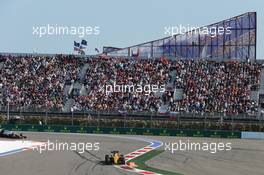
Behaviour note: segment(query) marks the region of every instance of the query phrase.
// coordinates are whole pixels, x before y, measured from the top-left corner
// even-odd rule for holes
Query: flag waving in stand
[[[162,56],[160,59],[161,62],[166,65],[170,63],[169,62],[167,58],[165,57],[167,56]]]
[[[100,52],[98,48],[95,48],[95,50],[97,53],[101,53]]]
[[[87,46],[87,41],[83,39],[81,42],[81,43],[74,41],[74,52],[75,50],[78,54],[85,55],[85,50]]]
[[[81,49],[85,49],[87,46],[87,41],[86,40],[82,40],[81,43]]]
[[[80,43],[79,43],[75,41],[74,42],[74,51],[79,51],[80,49]]]
[[[140,51],[138,47],[137,49],[137,53],[133,53],[133,49],[132,52],[132,54],[131,54],[133,58],[139,58],[140,54]]]

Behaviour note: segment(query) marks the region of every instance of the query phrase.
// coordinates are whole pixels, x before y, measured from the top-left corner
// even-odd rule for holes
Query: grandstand
[[[50,57],[45,56],[39,57],[1,57],[1,106],[6,106],[8,98],[11,106],[17,107],[42,109],[46,107],[50,109],[69,111],[72,106],[76,106],[76,110],[117,110],[122,109],[136,111],[157,111],[165,106],[169,111],[184,112],[216,112],[245,113],[258,112],[258,95],[255,95],[261,87],[262,74],[262,64],[258,62],[228,61],[188,60],[170,60],[168,64],[163,63],[161,59],[149,60],[135,60],[124,58],[109,57],[106,61],[100,58],[84,59],[58,55]],[[163,93],[151,93],[148,97],[137,92],[134,98],[132,93],[123,94],[121,93],[115,93],[108,95],[104,92],[100,92],[100,87],[104,87],[109,82],[117,82],[117,84],[128,83],[128,84],[144,82],[144,84],[166,84],[166,91]]]
[[[74,111],[80,112],[95,111],[129,112],[138,113],[143,112],[147,113],[178,114],[199,114],[209,113],[231,115],[243,114],[256,116],[260,115],[264,93],[264,75],[263,62],[256,59],[256,12],[249,12],[208,26],[231,26],[233,34],[213,37],[198,35],[189,36],[188,33],[145,43],[125,48],[104,49],[105,54],[92,56],[29,54],[13,54],[3,53],[0,57],[0,103],[1,111],[9,110],[13,111],[64,112],[68,113]],[[145,96],[143,92],[119,92],[105,93],[105,86],[119,84],[133,84],[165,86],[165,92],[160,89]],[[132,53],[140,52],[137,56],[133,56]]]

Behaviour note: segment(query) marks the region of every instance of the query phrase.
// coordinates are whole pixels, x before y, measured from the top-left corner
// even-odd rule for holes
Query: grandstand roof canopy
[[[104,49],[105,53],[112,56],[138,56],[148,58],[165,56],[169,57],[184,58],[216,58],[227,59],[256,59],[256,39],[257,27],[256,12],[248,12],[241,15],[237,16],[212,24],[193,30],[187,32],[182,34],[178,34],[160,39],[147,42],[123,48],[110,49]],[[211,33],[200,32],[207,28]],[[217,31],[215,35],[212,36],[212,31]],[[225,31],[220,32],[221,29]]]

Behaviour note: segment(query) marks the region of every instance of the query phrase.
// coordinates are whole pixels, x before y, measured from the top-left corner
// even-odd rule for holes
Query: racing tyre
[[[110,159],[109,155],[105,155],[105,164],[108,165],[110,164]]]
[[[125,159],[124,155],[121,155],[120,158],[120,163],[121,165],[125,165]]]

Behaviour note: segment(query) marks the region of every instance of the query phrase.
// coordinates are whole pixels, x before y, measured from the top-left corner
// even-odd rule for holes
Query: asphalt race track
[[[40,154],[39,152],[30,150],[18,153],[3,157],[0,157],[0,166],[1,174],[10,175],[54,175],[52,174],[61,175],[81,175],[106,174],[110,175],[123,174],[129,174],[112,166],[107,166],[101,165],[101,161],[104,160],[105,154],[110,154],[110,151],[115,150],[120,150],[120,153],[125,154],[133,151],[147,144],[143,142],[139,142],[135,143],[130,140],[108,138],[108,137],[80,135],[64,134],[56,134],[34,133],[26,133],[26,134],[30,140],[45,141],[49,140],[55,142],[72,142],[77,143],[81,142],[86,143],[100,142],[100,151],[91,151],[80,154],[76,152],[72,151],[47,151]]]
[[[105,175],[134,174],[136,173],[127,172],[110,165],[103,165],[104,156],[114,150],[119,150],[121,154],[127,154],[150,144],[149,143],[134,139],[142,138],[158,140],[165,142],[174,142],[178,140],[190,140],[196,142],[217,142],[219,141],[232,143],[232,151],[221,152],[214,154],[201,151],[194,151],[178,152],[171,154],[168,150],[162,153],[145,163],[149,166],[156,168],[188,175],[208,175],[206,174],[245,175],[251,174],[258,175],[264,175],[264,141],[252,140],[226,139],[193,138],[173,137],[132,136],[118,135],[117,136],[105,135],[71,134],[37,133],[24,133],[28,136],[28,140],[41,141],[45,141],[49,140],[53,142],[93,143],[100,142],[100,150],[85,151],[84,153],[79,153],[75,151],[46,151],[40,154],[39,152],[30,150],[17,153],[6,156],[0,157],[0,174],[7,175],[88,175]],[[164,149],[163,146],[158,149]]]
[[[162,169],[178,172],[185,175],[254,175],[264,175],[264,140],[254,140],[232,139],[224,139],[202,138],[190,138],[182,137],[184,138],[177,137],[177,139],[181,139],[183,141],[191,140],[193,142],[205,142],[209,143],[214,142],[228,142],[232,143],[232,150],[230,151],[218,152],[214,154],[208,152],[200,151],[188,151],[184,152],[178,151],[172,155],[168,150],[155,157],[147,162],[146,164],[152,167],[158,167]],[[168,136],[166,139],[167,143],[170,140],[172,143],[176,139]]]

